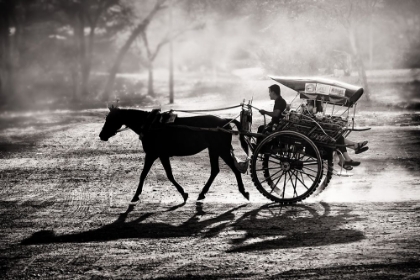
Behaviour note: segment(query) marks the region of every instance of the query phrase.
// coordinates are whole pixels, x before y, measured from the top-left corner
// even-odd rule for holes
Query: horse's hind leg
[[[138,187],[134,196],[131,201],[131,203],[135,203],[139,200],[139,196],[142,192],[143,185],[146,177],[155,160],[157,159],[157,156],[148,154],[146,154],[145,159],[143,170],[140,177],[140,181]]]
[[[241,177],[241,173],[239,172],[235,166],[233,157],[231,155],[229,151],[226,152],[222,153],[221,153],[220,157],[224,160],[227,165],[231,168],[235,175],[237,180],[239,190],[248,201],[249,199],[249,193],[245,191],[243,182]]]
[[[174,184],[180,194],[183,196],[184,201],[185,203],[188,197],[188,193],[185,193],[183,188],[177,183],[172,173],[169,157],[160,156],[160,160],[165,170],[167,176],[171,183],[172,182]]]
[[[218,153],[215,152],[209,149],[209,153],[211,168],[211,173],[210,177],[199,195],[198,200],[201,200],[205,198],[205,195],[208,191],[212,183],[219,172],[220,170],[218,161],[219,157]]]

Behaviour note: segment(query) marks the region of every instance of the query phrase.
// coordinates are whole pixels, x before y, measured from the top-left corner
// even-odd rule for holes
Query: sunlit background
[[[211,99],[225,102],[267,97],[268,74],[300,76],[325,76],[363,86],[366,91],[363,101],[399,108],[417,108],[419,99],[420,55],[420,1],[373,0],[341,1],[317,0],[262,0],[141,0],[108,0],[68,1],[50,0],[14,1],[1,0],[0,5],[1,20],[0,31],[0,106],[2,112],[14,110],[41,110],[103,108],[109,102],[119,99],[121,104],[158,107],[172,103],[187,106],[189,101]]]

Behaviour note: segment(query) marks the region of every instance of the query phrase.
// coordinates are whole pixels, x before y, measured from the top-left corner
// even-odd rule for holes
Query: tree
[[[154,6],[144,19],[140,21],[132,31],[126,41],[120,49],[114,61],[114,62],[109,71],[109,75],[102,96],[103,99],[107,99],[112,91],[113,89],[115,78],[120,65],[124,57],[137,37],[144,32],[144,31],[150,23],[154,16],[161,10],[166,7],[162,4],[164,4],[165,0],[157,0]]]
[[[396,27],[393,33],[389,32],[392,39],[388,44],[389,47],[400,50],[396,63],[399,67],[420,68],[420,1],[414,0],[396,1],[384,0],[383,5],[384,5],[383,16],[391,21],[392,25]]]
[[[333,1],[322,1],[318,7],[326,12],[332,19],[340,24],[346,32],[354,62],[355,62],[358,72],[359,80],[362,84],[364,88],[366,101],[370,101],[368,80],[367,79],[366,70],[362,56],[362,52],[359,34],[366,21],[370,24],[378,2],[378,0],[355,0],[337,1],[331,0]]]
[[[123,21],[126,16],[126,10],[123,0],[71,0],[67,1],[53,0],[0,0],[0,77],[1,83],[0,94],[16,98],[31,90],[33,98],[37,94],[36,90],[43,91],[47,88],[57,96],[68,91],[66,81],[68,76],[73,77],[73,96],[76,100],[88,94],[88,87],[95,47],[96,31],[101,29],[101,38],[110,37],[125,26]],[[56,91],[57,87],[64,91]],[[65,75],[70,71],[72,75]],[[29,97],[22,100],[28,101]]]
[[[30,48],[32,36],[31,30],[33,25],[42,25],[49,20],[44,17],[48,14],[49,5],[49,1],[30,0],[26,1],[20,0],[0,0],[0,58],[0,74],[1,86],[0,93],[5,99],[12,100],[19,102],[21,98],[21,93],[23,73],[26,69],[35,59],[29,55],[30,51],[37,46]],[[43,42],[49,29],[47,25],[43,32],[39,32],[39,42]]]
[[[77,99],[88,94],[88,84],[91,72],[94,46],[96,31],[98,27],[104,28],[111,23],[117,21],[119,16],[125,16],[127,12],[127,8],[122,4],[120,0],[74,0],[70,1],[55,1],[57,7],[67,16],[67,20],[73,28],[74,49],[74,53],[78,58],[73,62],[72,73],[74,85],[74,98]],[[84,34],[86,29],[88,29],[88,34]]]
[[[12,58],[12,52],[11,35],[10,33],[16,11],[16,2],[9,0],[1,0],[0,3],[0,99],[5,100],[14,94],[14,70]]]
[[[177,30],[169,30],[160,40],[154,47],[149,43],[147,28],[141,33],[141,37],[146,51],[146,59],[141,59],[141,63],[147,67],[148,71],[148,95],[155,96],[153,85],[153,63],[163,46],[172,42],[177,38],[188,31],[193,30],[201,29],[203,25],[199,24],[191,27],[187,26]]]

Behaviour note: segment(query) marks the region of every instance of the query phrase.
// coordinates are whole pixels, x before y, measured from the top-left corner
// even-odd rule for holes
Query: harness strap
[[[206,112],[219,111],[231,109],[240,107],[242,106],[241,104],[239,105],[229,107],[219,108],[214,109],[200,110],[180,110],[172,109],[169,111],[174,111],[187,113],[202,112]]]
[[[219,132],[223,132],[235,135],[241,134],[240,133],[239,131],[224,129],[223,127],[209,128],[196,127],[184,125],[167,125],[167,126],[159,128],[151,128],[150,131],[162,130],[170,128],[182,128],[191,130],[196,131],[204,131]]]
[[[129,129],[129,127],[125,126],[126,127],[117,130],[116,133],[118,133]]]
[[[227,123],[222,127],[225,127],[236,120],[239,116],[240,118],[240,113],[239,115],[234,118],[233,118]]]

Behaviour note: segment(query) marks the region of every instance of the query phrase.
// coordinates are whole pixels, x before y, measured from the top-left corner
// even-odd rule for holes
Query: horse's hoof
[[[189,195],[187,194],[189,193],[185,193],[183,194],[184,204],[187,200]]]
[[[205,199],[205,195],[201,194],[199,195],[197,200],[201,200]]]
[[[243,196],[248,200],[249,200],[249,194],[250,193],[246,192],[242,194],[244,195]]]

